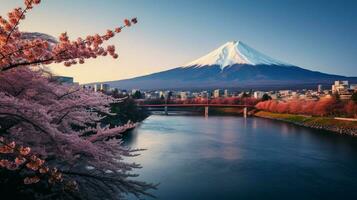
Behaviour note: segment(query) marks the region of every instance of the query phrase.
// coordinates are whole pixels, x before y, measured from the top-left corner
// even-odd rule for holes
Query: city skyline
[[[80,0],[76,2],[65,0],[60,3],[53,1],[43,1],[43,5],[35,8],[36,12],[30,12],[25,22],[21,25],[21,29],[27,31],[38,31],[55,36],[66,30],[71,38],[86,36],[82,33],[94,33],[120,25],[123,19],[137,16],[140,23],[131,29],[124,30],[121,35],[110,42],[116,45],[119,50],[119,60],[104,59],[87,61],[85,65],[68,68],[56,65],[51,68],[57,75],[71,76],[81,83],[116,80],[138,76],[169,69],[185,64],[219,46],[228,41],[241,40],[272,57],[307,69],[348,76],[357,76],[354,69],[356,60],[353,56],[357,54],[357,42],[354,38],[357,32],[357,15],[354,11],[357,3],[353,1],[345,1],[341,3],[337,1],[277,1],[273,4],[268,1],[207,1],[204,5],[197,1],[182,1],[178,2],[158,1],[151,2],[145,1],[88,1]],[[5,12],[11,8],[22,4],[20,0],[3,2],[0,11]],[[100,15],[94,13],[100,11]],[[55,20],[56,24],[51,23]]]

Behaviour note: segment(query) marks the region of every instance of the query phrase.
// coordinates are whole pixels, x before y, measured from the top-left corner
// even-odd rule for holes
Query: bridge
[[[139,107],[152,108],[164,108],[164,111],[167,116],[169,107],[204,107],[205,109],[205,116],[208,116],[209,112],[209,107],[231,107],[236,108],[234,107],[243,108],[243,116],[246,117],[247,117],[248,112],[248,108],[254,108],[254,106],[250,105],[244,105],[226,104],[138,104]]]

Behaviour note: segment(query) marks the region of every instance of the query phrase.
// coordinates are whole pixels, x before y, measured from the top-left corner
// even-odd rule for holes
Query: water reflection
[[[357,170],[357,138],[339,136],[322,131],[317,131],[284,123],[264,119],[231,117],[175,116],[152,116],[142,123],[140,127],[124,137],[125,144],[135,148],[148,148],[142,155],[131,160],[143,165],[143,169],[139,170],[139,179],[151,182],[160,183],[159,189],[153,193],[161,199],[180,200],[203,199],[207,200],[216,199],[337,199],[341,197],[352,198],[357,197]]]

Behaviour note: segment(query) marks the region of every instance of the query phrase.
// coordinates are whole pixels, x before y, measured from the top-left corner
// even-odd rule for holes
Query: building
[[[183,100],[187,100],[188,97],[187,92],[180,92],[180,99]]]
[[[352,95],[354,91],[355,90],[351,89],[356,87],[356,84],[351,84],[353,85],[349,86],[349,82],[347,81],[336,81],[335,81],[333,86],[332,84],[332,93],[339,94],[341,100],[347,100],[351,99]]]
[[[332,93],[344,93],[349,89],[349,85],[348,81],[335,81],[333,86],[332,84]]]
[[[356,91],[357,91],[357,84],[350,84],[350,89]]]
[[[93,90],[96,92],[100,91],[100,86],[101,88],[100,84],[94,84],[93,86]]]
[[[163,91],[159,91],[159,98],[165,98],[165,92]]]
[[[100,90],[104,92],[109,92],[110,90],[110,85],[108,84],[101,84],[100,86]]]
[[[280,90],[279,93],[282,97],[287,97],[291,96],[292,91],[290,90]]]
[[[93,87],[95,92],[99,92],[100,91],[105,92],[109,92],[110,90],[110,85],[108,84],[94,84]]]
[[[227,98],[229,97],[228,89],[225,89],[224,92],[224,97]]]
[[[73,77],[59,76],[54,76],[53,78],[57,80],[59,83],[64,84],[74,84],[74,79]]]
[[[131,92],[131,94],[134,94],[138,91],[140,90],[137,89],[132,89]]]
[[[319,84],[318,87],[317,91],[319,92],[317,93],[322,93],[323,92],[323,88],[321,84]]]
[[[278,95],[277,93],[273,93],[269,95],[273,100],[277,100],[279,96]]]
[[[208,98],[209,97],[209,93],[206,91],[202,91],[200,94],[201,97],[204,98]]]
[[[257,99],[261,99],[265,93],[266,92],[260,91],[256,91],[253,93],[253,97]]]
[[[213,91],[213,97],[215,98],[219,98],[221,95],[220,91],[221,93],[220,89],[217,89]]]

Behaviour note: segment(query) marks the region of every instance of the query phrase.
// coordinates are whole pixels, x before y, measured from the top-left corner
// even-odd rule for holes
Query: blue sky
[[[60,74],[74,76],[77,81],[88,82],[122,79],[164,70],[185,64],[207,53],[228,41],[235,40],[240,40],[254,48],[274,58],[309,69],[329,73],[352,76],[357,76],[357,1],[287,0],[157,0],[65,0],[59,1],[51,0],[42,0],[42,4],[30,13],[27,20],[22,24],[22,30],[45,32],[56,36],[66,30],[73,38],[99,32],[103,32],[107,29],[119,25],[125,17],[138,16],[139,22],[136,26],[123,32],[119,37],[114,38],[111,42],[119,48],[119,60],[113,60],[106,58],[88,62],[86,65],[69,68],[58,66],[53,67],[54,72]],[[22,0],[1,0],[0,14],[4,15],[7,10],[22,4]]]

